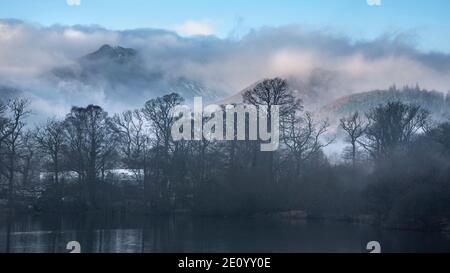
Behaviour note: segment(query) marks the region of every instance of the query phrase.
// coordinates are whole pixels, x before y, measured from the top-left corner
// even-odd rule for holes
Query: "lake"
[[[200,218],[183,215],[162,217],[122,216],[107,214],[83,216],[23,216],[10,221],[2,220],[0,224],[0,252],[53,253],[68,252],[65,247],[69,241],[78,241],[81,246],[81,252],[132,253],[147,253],[216,252],[301,253],[305,252],[346,253],[368,252],[365,247],[369,241],[379,241],[383,252],[450,252],[450,237],[440,233],[392,230],[381,229],[372,226],[340,222],[291,220],[268,218]]]

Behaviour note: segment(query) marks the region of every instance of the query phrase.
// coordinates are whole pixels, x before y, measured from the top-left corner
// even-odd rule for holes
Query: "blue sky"
[[[370,39],[388,32],[406,32],[417,34],[419,48],[426,50],[436,50],[450,52],[450,41],[448,33],[450,26],[450,0],[382,0],[380,6],[370,6],[367,1],[380,1],[380,0],[243,0],[107,0],[0,0],[0,18],[14,18],[47,26],[54,24],[72,25],[79,24],[86,25],[97,24],[107,28],[118,30],[138,28],[161,28],[175,30],[183,34],[199,33],[214,34],[220,37],[227,37],[237,28],[241,34],[251,29],[266,26],[277,26],[289,24],[298,24],[313,28],[328,28],[356,39]],[[80,5],[68,5],[67,1],[81,1]]]

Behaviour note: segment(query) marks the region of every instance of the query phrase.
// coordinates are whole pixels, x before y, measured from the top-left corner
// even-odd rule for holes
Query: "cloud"
[[[450,88],[450,55],[442,52],[421,52],[416,46],[417,36],[413,33],[389,33],[372,40],[356,40],[329,30],[306,29],[298,25],[263,28],[251,31],[238,39],[222,39],[212,36],[183,37],[173,31],[153,29],[140,29],[121,31],[114,31],[95,26],[56,26],[46,27],[13,20],[0,20],[0,86],[11,86],[24,90],[36,99],[35,106],[50,116],[56,108],[60,112],[69,111],[72,104],[83,105],[98,103],[111,112],[142,106],[142,102],[154,96],[150,87],[144,92],[135,86],[119,86],[123,98],[118,100],[109,87],[100,80],[96,86],[81,82],[73,83],[48,81],[46,75],[54,68],[73,64],[81,57],[96,50],[103,44],[119,45],[136,49],[144,59],[149,71],[155,71],[167,78],[187,78],[201,83],[209,89],[218,92],[219,96],[226,97],[235,93],[263,78],[279,76],[294,79],[302,90],[317,95],[317,99],[323,103],[341,96],[377,89],[383,89],[393,84],[398,86],[419,84],[425,88],[447,92]]]
[[[81,4],[81,0],[66,0],[67,5],[72,6],[80,6]]]
[[[195,21],[189,20],[175,28],[175,31],[181,35],[186,36],[190,36],[201,35],[206,36],[215,34],[214,33],[214,27],[211,23],[204,21]]]
[[[381,6],[382,2],[381,0],[367,0],[367,4],[370,6]]]

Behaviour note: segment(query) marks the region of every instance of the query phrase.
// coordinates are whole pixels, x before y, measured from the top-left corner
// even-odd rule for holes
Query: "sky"
[[[388,32],[410,32],[417,36],[417,46],[424,51],[438,51],[450,53],[450,40],[447,33],[450,28],[450,0],[332,0],[228,0],[224,1],[212,0],[52,0],[0,0],[0,18],[5,19],[13,18],[46,26],[57,24],[66,25],[99,25],[108,29],[119,30],[142,28],[154,28],[172,30],[182,35],[215,35],[221,38],[239,37],[251,30],[267,26],[274,27],[293,24],[309,27],[329,29],[342,33],[355,39],[372,39]]]
[[[34,111],[41,117],[64,116],[73,105],[81,106],[95,103],[114,113],[143,106],[142,101],[168,93],[179,79],[187,80],[205,91],[225,100],[264,78],[282,77],[293,80],[298,88],[306,92],[318,102],[324,104],[344,96],[379,89],[385,89],[394,84],[399,86],[419,84],[423,88],[450,93],[450,15],[450,0],[200,0],[0,0],[0,93],[7,89],[31,98]],[[134,48],[139,54],[144,75],[159,77],[153,86],[140,86],[140,73],[124,78],[117,67],[103,67],[108,78],[102,74],[85,71],[92,79],[55,77],[54,71],[68,69],[76,74],[80,71],[80,58],[99,49],[104,44]],[[117,83],[109,79],[123,80]]]

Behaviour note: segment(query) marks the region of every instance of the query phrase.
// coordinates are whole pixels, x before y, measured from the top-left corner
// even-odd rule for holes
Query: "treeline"
[[[446,94],[438,91],[423,89],[419,85],[413,86],[404,86],[400,88],[394,85],[385,90],[375,90],[351,95],[345,98],[343,102],[333,105],[328,106],[331,107],[335,107],[334,112],[341,114],[346,114],[357,111],[373,108],[381,104],[385,104],[390,101],[401,101],[408,104],[418,104],[424,109],[430,111],[433,118],[439,120],[450,114],[450,92]]]
[[[450,123],[432,124],[428,113],[419,106],[393,102],[378,106],[367,113],[355,113],[341,120],[340,129],[346,133],[348,145],[343,152],[344,163],[331,164],[322,149],[333,142],[328,133],[329,122],[315,120],[314,115],[303,110],[302,102],[294,96],[284,80],[277,78],[263,81],[243,95],[244,102],[252,105],[280,105],[280,149],[275,152],[260,152],[260,141],[172,141],[171,131],[174,120],[170,112],[185,100],[176,93],[150,100],[140,109],[110,116],[100,106],[73,107],[63,120],[52,119],[35,129],[25,125],[29,113],[27,100],[15,99],[0,105],[0,174],[2,206],[15,210],[50,211],[88,211],[104,209],[156,213],[168,213],[181,210],[210,215],[243,215],[291,210],[301,210],[311,217],[334,217],[351,220],[364,219],[392,226],[426,229],[440,229],[448,226],[450,215]],[[107,174],[112,169],[126,169],[136,173],[135,183],[115,183]],[[66,173],[77,174],[69,180]],[[43,172],[51,175],[43,180]]]

